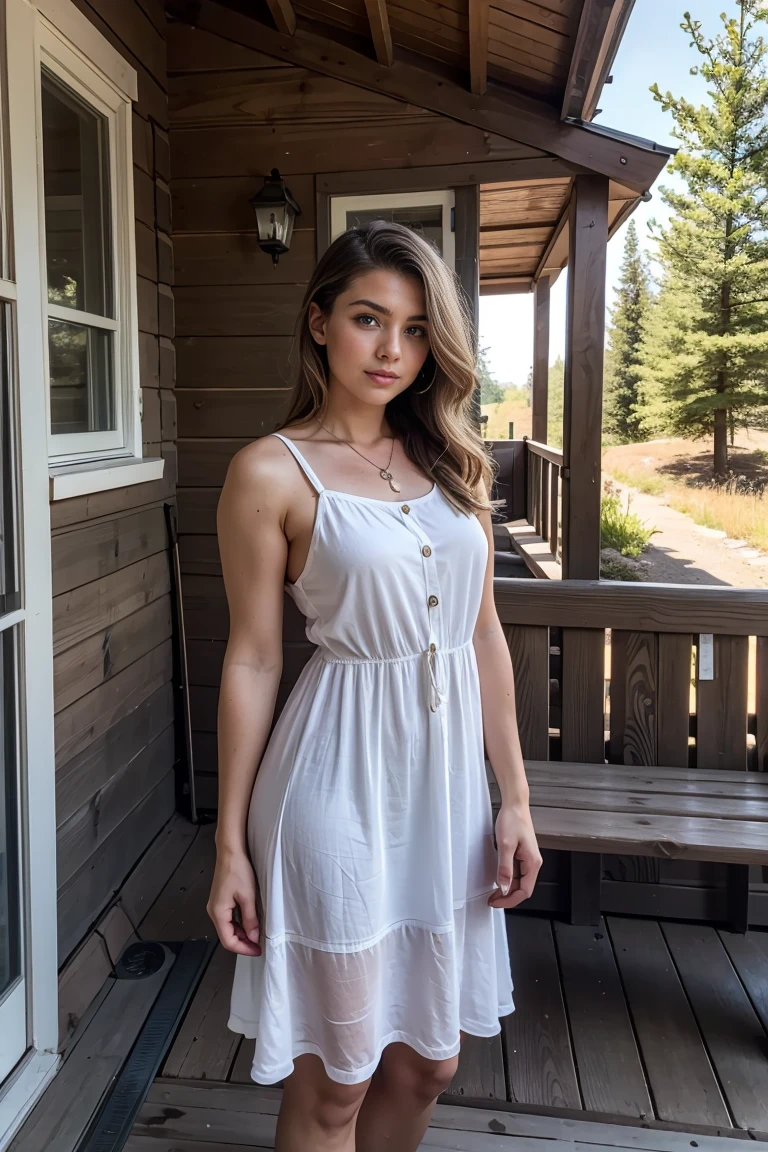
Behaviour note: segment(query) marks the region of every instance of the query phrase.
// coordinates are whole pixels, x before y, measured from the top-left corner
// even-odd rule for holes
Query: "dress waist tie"
[[[425,651],[428,675],[429,679],[429,704],[431,712],[436,712],[446,698],[445,694],[439,686],[436,675],[436,646],[433,642]]]

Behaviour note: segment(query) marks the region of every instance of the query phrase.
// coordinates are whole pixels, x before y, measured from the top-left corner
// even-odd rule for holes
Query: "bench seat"
[[[551,551],[549,543],[536,533],[535,528],[525,520],[505,522],[502,526],[509,534],[511,547],[525,562],[530,571],[539,579],[562,580],[562,568],[560,563]]]
[[[602,765],[525,760],[530,790],[530,806],[539,846],[579,852],[616,853],[667,858],[684,858],[733,864],[768,864],[768,773]],[[489,784],[494,812],[499,808],[499,791],[488,764]]]

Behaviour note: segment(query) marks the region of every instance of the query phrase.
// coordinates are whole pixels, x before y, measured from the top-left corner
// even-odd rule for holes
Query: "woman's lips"
[[[366,375],[375,382],[379,384],[386,385],[394,383],[399,377],[396,375],[390,375],[366,371]]]

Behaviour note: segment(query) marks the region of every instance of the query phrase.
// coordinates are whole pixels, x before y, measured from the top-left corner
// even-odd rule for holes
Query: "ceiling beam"
[[[564,94],[561,117],[573,117],[589,122],[594,116],[598,100],[622,39],[634,4],[634,0],[585,0],[581,15]]]
[[[479,97],[451,81],[423,67],[397,60],[389,68],[379,65],[358,51],[303,28],[299,19],[294,35],[281,34],[260,21],[211,0],[200,0],[187,20],[199,28],[301,67],[389,96],[551,154],[617,180],[641,193],[652,185],[668,159],[669,151],[590,131],[587,127],[562,122],[555,108],[494,83]]]
[[[278,31],[286,35],[291,36],[296,32],[296,15],[291,0],[267,0],[268,6]]]
[[[365,5],[368,17],[376,58],[379,64],[389,67],[393,64],[394,58],[391,33],[386,5],[386,0],[365,0]]]
[[[470,69],[470,89],[473,94],[480,95],[486,92],[487,84],[488,52],[489,0],[469,0],[469,47]]]

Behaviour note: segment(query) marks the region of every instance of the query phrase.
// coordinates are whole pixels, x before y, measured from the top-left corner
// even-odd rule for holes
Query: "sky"
[[[595,122],[674,147],[681,145],[670,133],[674,124],[671,113],[665,113],[648,88],[655,81],[661,90],[698,104],[707,102],[706,82],[699,76],[690,76],[690,67],[701,59],[680,24],[687,9],[702,25],[702,32],[711,39],[723,29],[719,13],[735,14],[736,6],[733,0],[637,0],[612,69],[613,83],[604,86],[597,106],[602,109]],[[504,296],[480,296],[480,344],[486,347],[489,366],[499,383],[525,384],[532,361],[533,329],[533,293]],[[640,202],[630,217],[636,224],[641,245],[649,252],[654,244],[649,240],[647,222],[654,217],[662,225],[670,215],[658,192],[659,186],[682,187],[679,177],[669,173],[667,163],[651,188],[652,199],[646,203]],[[552,288],[550,323],[550,363],[564,353],[567,272],[563,270]],[[612,307],[618,282],[627,223],[609,241],[607,253],[606,304]]]

